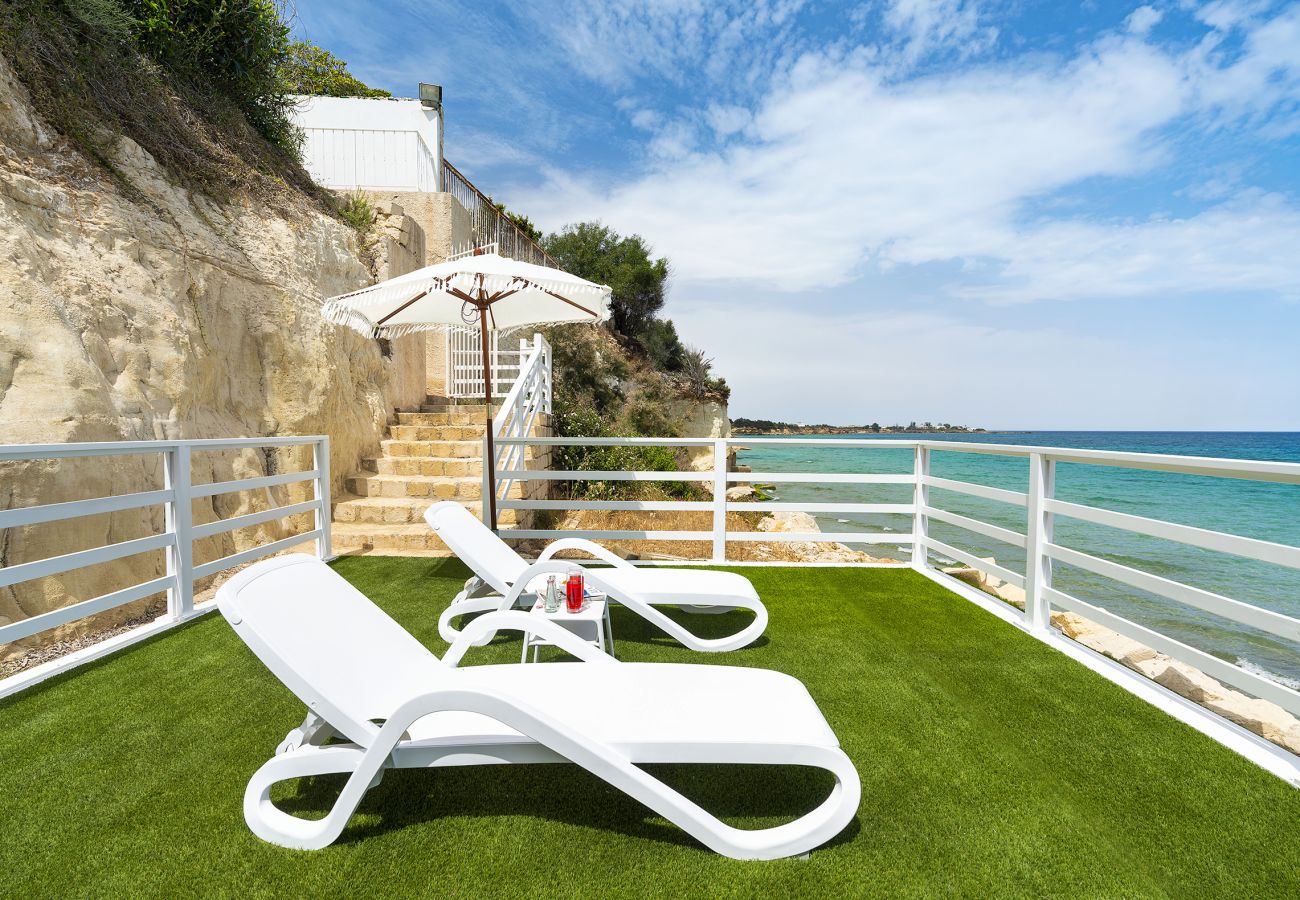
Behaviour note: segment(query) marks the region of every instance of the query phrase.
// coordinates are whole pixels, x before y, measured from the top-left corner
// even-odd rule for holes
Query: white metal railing
[[[0,588],[159,550],[166,553],[166,574],[105,594],[0,626],[0,644],[12,642],[164,592],[167,598],[167,614],[155,623],[134,631],[135,640],[208,611],[213,604],[194,605],[195,582],[227,569],[291,547],[313,541],[320,558],[330,559],[329,438],[324,436],[199,440],[103,442],[41,445],[0,445],[0,463],[44,460],[157,455],[162,456],[163,489],[20,508],[0,509],[0,530],[36,526],[70,519],[162,506],[165,515],[162,533],[41,559],[0,567]],[[197,485],[191,482],[191,455],[196,452],[295,447],[310,446],[312,456],[311,469]],[[307,482],[313,486],[312,499],[197,525],[192,522],[192,501],[235,492],[258,490]],[[193,542],[308,512],[314,516],[311,530],[196,565],[193,560]],[[75,656],[0,680],[0,698],[86,658]]]
[[[527,469],[527,441],[537,424],[539,415],[551,415],[553,390],[551,347],[542,334],[534,333],[532,344],[520,339],[520,371],[493,419],[492,432],[494,444],[492,466],[501,475],[496,485],[498,498],[507,497],[517,478],[515,472]],[[484,465],[483,497],[488,497],[491,491],[488,481],[488,466]],[[489,518],[488,505],[484,504],[484,520]],[[486,438],[483,456],[486,460]],[[498,509],[505,507],[498,501]]]
[[[554,260],[498,207],[492,199],[481,191],[453,165],[444,159],[442,166],[441,189],[455,197],[470,215],[473,246],[479,247],[495,243],[500,254],[509,258],[548,267],[558,267]]]
[[[498,509],[529,510],[695,511],[711,513],[709,530],[574,530],[512,529],[501,533],[510,540],[584,537],[596,540],[708,541],[711,551],[705,563],[728,563],[727,545],[734,542],[833,542],[845,544],[882,544],[911,548],[910,566],[974,599],[971,588],[938,570],[929,557],[937,553],[1025,590],[1025,610],[998,603],[999,613],[1037,636],[1058,635],[1050,619],[1053,608],[1072,612],[1190,665],[1229,685],[1300,715],[1300,694],[1292,688],[1175,639],[1059,589],[1053,583],[1053,564],[1063,564],[1227,619],[1288,641],[1300,641],[1300,619],[1066,546],[1054,537],[1056,520],[1067,518],[1293,569],[1300,569],[1300,548],[1061,500],[1055,496],[1056,466],[1063,463],[1300,485],[1300,464],[1138,453],[924,440],[740,438],[714,439],[542,438],[518,430],[497,435],[499,484],[533,480],[695,482],[708,491],[708,500],[567,500],[499,499]],[[729,450],[741,445],[841,449],[851,448],[910,450],[913,457],[910,473],[726,472]],[[712,471],[628,471],[528,470],[520,462],[525,447],[620,446],[712,448]],[[911,532],[770,532],[729,530],[727,512],[781,512],[910,515]],[[910,486],[910,503],[820,502],[752,502],[726,499],[727,488],[737,483],[887,484]],[[1025,461],[1029,488],[1023,492],[931,475],[931,454],[987,454]],[[1025,567],[1016,570],[977,556],[932,535],[931,522],[939,522],[1025,551]],[[942,508],[935,491],[950,492],[1024,509],[1024,532]]]
[[[447,396],[460,399],[480,399],[484,397],[484,381],[480,329],[476,326],[453,326],[446,329],[445,380]],[[492,397],[504,397],[519,378],[523,361],[528,351],[526,341],[518,338],[518,329],[504,332],[489,332],[489,359],[492,381]]]

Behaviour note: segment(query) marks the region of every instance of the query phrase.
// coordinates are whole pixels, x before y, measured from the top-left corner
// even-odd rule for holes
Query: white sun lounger
[[[291,848],[320,849],[336,840],[367,790],[378,783],[384,769],[572,761],[674,823],[716,852],[735,858],[766,859],[805,853],[837,835],[854,816],[861,796],[858,774],[801,682],[780,672],[728,666],[620,663],[559,626],[518,611],[490,613],[475,620],[441,660],[323,562],[302,554],[261,561],[231,578],[217,593],[221,612],[256,655],[309,709],[305,720],[250,779],[244,798],[244,817],[253,832],[266,841]],[[831,772],[837,781],[828,798],[805,816],[776,827],[748,831],[731,827],[641,768],[646,763],[810,765]],[[474,638],[503,629],[536,631],[582,661],[535,666],[519,664],[456,667]],[[270,801],[271,786],[285,780],[339,773],[350,776],[329,813],[320,820],[304,820],[282,812]],[[345,742],[325,745],[334,736]]]
[[[579,550],[610,564],[611,568],[583,568],[587,586],[632,610],[687,647],[698,651],[717,652],[734,650],[750,644],[764,632],[769,615],[749,580],[735,573],[699,569],[637,568],[598,544],[581,538],[564,538],[550,543],[532,566],[460,504],[448,500],[430,506],[424,517],[441,540],[500,596],[470,597],[467,591],[457,595],[439,618],[439,634],[450,643],[461,634],[451,623],[456,617],[477,612],[513,609],[522,593],[540,591],[548,574],[564,574],[582,561],[552,559],[561,550]],[[695,612],[723,612],[736,608],[752,610],[756,617],[744,629],[727,637],[702,639],[666,615],[655,605],[681,605]]]

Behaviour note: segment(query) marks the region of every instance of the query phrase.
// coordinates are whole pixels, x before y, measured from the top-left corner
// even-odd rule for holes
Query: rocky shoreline
[[[1071,612],[1054,612],[1051,618],[1053,624],[1064,634],[1078,643],[1124,665],[1177,694],[1229,720],[1251,732],[1293,753],[1300,754],[1300,720],[1277,704],[1233,690],[1200,670]],[[1026,601],[1024,590],[968,567],[945,569],[949,574],[1023,611]]]

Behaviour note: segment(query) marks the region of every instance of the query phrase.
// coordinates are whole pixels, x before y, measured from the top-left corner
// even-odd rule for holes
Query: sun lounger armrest
[[[582,661],[596,664],[617,663],[615,659],[567,629],[552,621],[520,611],[498,611],[481,616],[467,625],[441,659],[448,667],[456,667],[471,646],[484,639],[489,639],[500,630],[511,630],[525,632],[542,638]]]
[[[604,547],[589,540],[581,538],[572,537],[559,539],[551,543],[544,549],[539,557],[537,562],[544,562],[552,558],[555,553],[566,550],[576,550],[587,553],[602,561],[620,568],[634,568],[631,563]]]

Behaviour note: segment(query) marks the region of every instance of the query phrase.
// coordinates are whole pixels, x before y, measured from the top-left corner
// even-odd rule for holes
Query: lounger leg
[[[311,850],[323,848],[337,839],[366,792],[379,781],[389,753],[374,747],[365,752],[353,747],[312,747],[273,757],[254,774],[247,787],[244,800],[245,820],[252,831],[263,840],[285,847]],[[282,781],[322,775],[350,773],[350,777],[329,813],[320,820],[304,820],[277,809],[269,798],[272,786]]]

